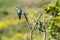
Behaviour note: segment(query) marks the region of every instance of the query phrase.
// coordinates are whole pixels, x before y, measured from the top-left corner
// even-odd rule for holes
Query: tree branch
[[[24,14],[25,18],[29,29],[30,31],[30,27],[31,28],[27,17],[25,13]]]
[[[43,17],[44,15],[43,19],[43,23],[44,29],[45,33],[44,31],[44,36],[43,40],[46,40],[46,30],[45,26],[46,24],[45,23],[46,19],[45,21],[46,17],[44,14]]]
[[[33,31],[34,30],[39,19],[42,15],[42,12],[40,12],[40,13],[34,25],[34,26],[31,31]]]

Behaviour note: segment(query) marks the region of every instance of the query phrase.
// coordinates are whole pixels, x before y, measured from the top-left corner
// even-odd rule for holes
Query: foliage
[[[49,22],[47,22],[47,28],[48,30],[47,30],[47,33],[49,31],[49,33],[47,34],[47,36],[50,36],[49,40],[53,39],[60,40],[60,36],[59,36],[60,35],[60,32],[59,29],[60,29],[60,23],[59,23],[60,21],[59,20],[60,20],[60,7],[59,7],[59,0],[57,0],[56,4],[49,4],[47,6],[45,6],[45,8],[44,8],[47,14],[49,14],[50,16],[52,16],[52,20],[49,21]],[[58,3],[58,4],[57,3]],[[51,18],[50,19],[51,19]]]
[[[0,34],[1,35],[0,38],[2,38],[2,40],[29,40],[29,36],[30,35],[25,21],[24,16],[22,16],[22,19],[20,20],[18,19],[18,17],[17,17],[16,9],[15,8],[18,5],[22,7],[23,5],[22,4],[23,4],[23,2],[21,2],[21,0],[0,0],[0,20],[2,18],[2,20],[0,21],[0,32],[1,34]],[[59,38],[60,37],[59,31],[60,32],[59,29],[60,29],[59,26],[60,26],[60,23],[59,23],[60,22],[59,20],[60,20],[60,12],[59,12],[60,11],[60,7],[53,4],[48,4],[52,6],[48,6],[46,7],[47,10],[50,10],[49,14],[50,14],[51,10],[54,13],[55,11],[58,11],[58,14],[57,15],[59,15],[59,16],[55,16],[56,18],[51,18],[49,19],[46,26],[46,29],[48,33],[47,36],[49,36],[49,39],[48,39],[49,40],[49,39],[52,39],[53,40],[53,36],[55,39],[56,37]],[[29,19],[30,24],[33,26],[34,23],[35,23],[36,20],[35,19],[38,17],[39,14],[41,9],[40,7],[42,6],[43,7],[46,4],[50,3],[51,0],[48,1],[48,0],[46,0],[43,2],[43,0],[40,2],[39,3],[33,3],[33,4],[31,4],[32,6],[29,6],[29,5],[25,4],[27,6],[32,7],[27,9],[23,9],[24,11],[23,12],[27,12],[26,14],[28,15],[28,19]],[[35,31],[34,31],[34,34],[33,34],[33,40],[42,40],[43,39],[43,33],[39,34],[39,32],[38,32],[38,28],[36,27]],[[47,16],[49,18],[49,16],[52,16],[53,17],[53,15],[49,15]],[[42,17],[39,19],[42,20]],[[55,19],[55,22],[52,21]],[[38,7],[38,8],[34,8],[34,7]],[[51,21],[50,19],[52,19]],[[58,26],[56,27],[56,25]],[[54,27],[53,24],[54,24]],[[26,7],[24,6],[24,7]],[[42,9],[42,10],[44,10]],[[57,9],[55,10],[55,9]],[[35,1],[34,1],[35,2]],[[49,7],[49,8],[48,8]],[[51,8],[50,7],[51,7]],[[53,11],[52,10],[53,10]],[[57,12],[56,12],[57,13]],[[47,15],[47,14],[46,14]],[[54,24],[55,23],[55,24]],[[55,25],[56,24],[56,25]],[[52,27],[53,26],[53,27]],[[55,30],[56,29],[56,30]],[[55,33],[55,34],[54,33]],[[56,34],[57,33],[57,34]],[[55,35],[55,36],[54,36]],[[48,37],[47,38],[48,38]]]
[[[45,9],[47,13],[52,15],[55,16],[59,16],[59,14],[60,10],[59,12],[60,8],[53,4],[54,5],[50,4],[48,6],[47,5]]]

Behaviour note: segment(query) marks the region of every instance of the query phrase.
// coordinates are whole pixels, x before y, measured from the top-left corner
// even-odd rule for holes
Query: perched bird
[[[22,11],[23,10],[19,7],[15,7],[17,8],[17,12],[19,19],[21,19]]]
[[[43,33],[42,27],[42,23],[40,22],[39,21],[38,26],[39,31],[42,31]]]

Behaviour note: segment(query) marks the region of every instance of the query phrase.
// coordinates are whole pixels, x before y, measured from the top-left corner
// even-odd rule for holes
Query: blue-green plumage
[[[38,24],[38,28],[42,28],[42,24]]]
[[[17,10],[17,12],[19,19],[21,19],[22,11],[23,10],[19,7]]]
[[[40,23],[42,22],[38,23],[38,27],[39,31],[42,31],[43,33],[42,27],[42,23]]]

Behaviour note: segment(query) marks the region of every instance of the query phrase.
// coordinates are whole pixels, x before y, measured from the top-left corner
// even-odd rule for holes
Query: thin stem
[[[32,40],[32,31],[30,31],[30,40]]]
[[[25,17],[29,30],[31,29],[28,19],[25,13],[24,14]]]
[[[46,40],[46,32],[44,32],[44,36],[43,40]]]
[[[44,18],[43,16],[43,21],[44,25],[43,23],[44,29],[45,33],[44,31],[44,36],[43,40],[46,40],[46,29],[45,24],[46,26],[45,22],[46,16],[44,15],[43,14]]]
[[[30,40],[32,40],[32,34],[35,28],[38,21],[42,14],[43,13],[40,13],[37,19],[33,28],[29,25],[29,22],[27,17],[25,13],[24,14],[25,18],[27,22],[28,27],[30,31]]]
[[[32,27],[32,32],[34,30],[39,19],[42,15],[42,13],[40,13],[37,19],[33,28]]]

